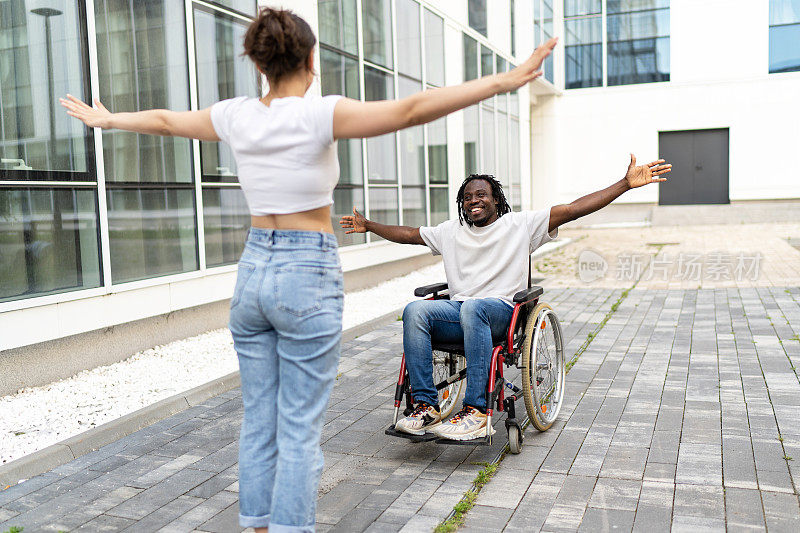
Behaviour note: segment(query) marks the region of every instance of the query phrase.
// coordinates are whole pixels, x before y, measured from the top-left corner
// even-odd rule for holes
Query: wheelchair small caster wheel
[[[508,428],[509,450],[512,454],[518,454],[521,452],[522,444],[521,431],[519,427],[515,425],[510,425]]]

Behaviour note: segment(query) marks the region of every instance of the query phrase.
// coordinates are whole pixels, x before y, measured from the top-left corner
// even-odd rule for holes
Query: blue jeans
[[[336,375],[340,351],[343,303],[343,283],[335,236],[325,233],[251,228],[239,266],[235,290],[231,301],[230,326],[239,360],[244,411],[239,448],[239,517],[241,527],[269,527],[271,533],[314,531],[318,483],[323,465],[320,439],[325,411]]]
[[[462,301],[440,300],[419,300],[406,305],[403,316],[403,341],[405,358],[415,402],[423,401],[433,405],[438,405],[438,395],[433,381],[432,340],[447,343],[464,343],[467,366],[467,383],[464,404],[486,411],[486,394],[491,356],[494,344],[492,339],[501,339],[506,332],[514,309],[498,298],[487,298]]]

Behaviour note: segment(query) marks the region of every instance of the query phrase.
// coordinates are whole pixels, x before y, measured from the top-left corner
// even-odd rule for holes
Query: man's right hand
[[[346,215],[341,218],[340,223],[341,227],[347,230],[345,234],[358,233],[367,233],[366,223],[367,225],[367,219],[357,211],[355,207],[353,209],[353,215]]]

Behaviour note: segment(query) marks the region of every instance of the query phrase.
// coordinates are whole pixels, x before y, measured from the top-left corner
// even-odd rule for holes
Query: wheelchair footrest
[[[456,440],[441,438],[437,438],[435,441],[436,444],[454,445],[491,445],[490,438],[486,436],[467,440]]]
[[[423,435],[415,435],[403,432],[397,431],[394,425],[391,425],[385,430],[385,434],[391,436],[404,438],[413,442],[427,442],[435,440],[439,437],[430,433],[426,433]]]

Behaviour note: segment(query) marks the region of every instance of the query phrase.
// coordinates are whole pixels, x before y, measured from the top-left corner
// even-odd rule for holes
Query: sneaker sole
[[[399,427],[395,424],[395,430],[401,432],[413,435],[421,436],[426,434],[430,430],[439,426],[443,423],[441,421],[429,425],[422,428],[418,430],[415,430],[403,427]]]
[[[441,431],[435,433],[438,437],[450,440],[472,440],[477,438],[486,437],[486,428],[484,427],[473,431],[469,433],[461,434],[454,434]],[[490,435],[494,435],[497,431],[492,428],[490,430]]]

